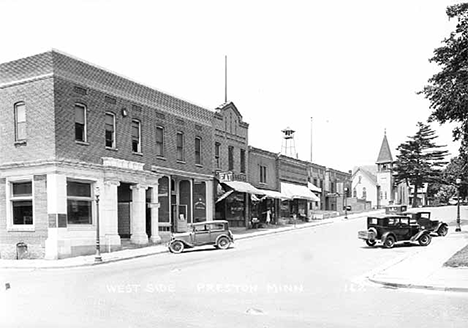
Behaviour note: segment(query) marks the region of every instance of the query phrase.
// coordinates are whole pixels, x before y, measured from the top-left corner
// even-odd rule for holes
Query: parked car
[[[431,212],[427,211],[422,211],[418,212],[409,212],[403,213],[408,216],[418,224],[423,229],[436,233],[440,236],[446,236],[448,232],[448,225],[444,222],[437,220],[431,220]]]
[[[367,218],[367,231],[358,231],[358,238],[363,239],[368,246],[375,246],[377,242],[381,242],[385,248],[392,248],[396,243],[401,242],[409,243],[413,242],[417,242],[422,246],[426,246],[430,244],[432,239],[429,231],[420,227],[416,222],[406,215],[398,214],[400,215],[390,215],[370,217]]]
[[[175,253],[179,253],[183,252],[185,248],[190,248],[207,245],[213,245],[220,249],[227,249],[235,241],[232,233],[229,229],[229,225],[228,221],[220,220],[215,221],[208,221],[192,224],[187,232],[175,233],[172,234],[171,239],[168,245],[170,252]]]

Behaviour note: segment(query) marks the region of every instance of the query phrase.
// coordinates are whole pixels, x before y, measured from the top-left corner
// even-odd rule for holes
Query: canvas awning
[[[266,197],[280,199],[290,199],[289,197],[285,195],[280,192],[271,190],[262,190],[264,193]]]
[[[313,192],[322,192],[322,189],[316,186],[312,183],[308,182],[308,189],[309,189]]]
[[[216,203],[220,202],[221,201],[227,197],[235,191],[231,190],[221,195],[216,201]]]
[[[305,186],[281,182],[281,193],[292,199],[304,199],[314,201],[320,201],[320,199]]]
[[[226,185],[232,189],[238,192],[240,192],[252,194],[265,195],[265,193],[261,190],[256,188],[250,184],[246,182],[240,181],[227,181],[221,183]]]

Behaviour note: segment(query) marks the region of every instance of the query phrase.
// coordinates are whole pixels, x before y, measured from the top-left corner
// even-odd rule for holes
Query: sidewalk
[[[131,249],[122,250],[109,253],[101,253],[102,263],[95,263],[95,256],[93,255],[75,257],[56,260],[46,260],[42,259],[32,260],[12,260],[0,259],[0,269],[46,269],[71,268],[76,267],[98,265],[106,263],[110,263],[130,259],[155,255],[168,252],[166,244],[157,245]],[[303,229],[326,224],[330,224],[337,221],[345,220],[343,216],[333,218],[304,223],[302,222],[295,225],[277,226],[272,224],[270,228],[250,229],[244,229],[232,228],[235,242],[239,240],[267,235],[289,231],[297,229]],[[348,219],[351,219],[373,214],[375,212],[367,212],[348,215]]]
[[[396,288],[410,288],[441,291],[447,291],[468,292],[468,268],[460,268],[444,267],[443,264],[459,250],[468,244],[468,226],[462,227],[462,232],[456,232],[452,231],[445,237],[434,237],[430,245],[416,252],[398,259],[385,267],[376,270],[367,276],[367,279],[374,283]]]

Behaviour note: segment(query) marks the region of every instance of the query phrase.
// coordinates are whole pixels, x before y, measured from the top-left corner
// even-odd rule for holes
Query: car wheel
[[[421,236],[418,241],[421,246],[427,246],[431,243],[431,239],[432,239],[430,235],[429,234],[425,234]]]
[[[448,232],[448,227],[444,225],[445,226],[441,226],[437,232],[438,235],[441,236],[446,236]]]
[[[385,248],[393,248],[393,247],[395,243],[395,239],[394,237],[390,235],[391,236],[389,236],[385,239],[384,244],[383,244]]]
[[[375,246],[376,242],[375,240],[367,240],[365,241],[367,245],[371,247],[374,246]]]
[[[178,254],[183,252],[184,248],[184,244],[180,241],[173,241],[169,246],[169,250],[173,253],[174,253]]]
[[[220,237],[217,242],[216,246],[220,249],[225,249],[229,248],[230,244],[231,244],[230,240],[226,237]]]

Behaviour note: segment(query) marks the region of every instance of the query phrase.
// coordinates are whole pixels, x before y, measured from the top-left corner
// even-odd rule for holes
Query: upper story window
[[[105,133],[106,147],[112,148],[116,148],[115,135],[115,115],[112,113],[106,113],[105,118]]]
[[[246,171],[246,153],[244,149],[240,149],[240,171],[241,173],[245,173]]]
[[[20,182],[12,182],[11,185],[11,198],[10,196],[12,219],[13,225],[33,225],[33,200],[32,181],[22,181]]]
[[[267,167],[265,166],[260,165],[260,183],[266,183],[266,173]]]
[[[162,157],[164,157],[164,128],[160,126],[159,126],[157,127],[156,128],[156,155]]]
[[[26,108],[24,103],[20,101],[20,103],[15,104],[14,108],[15,124],[15,141],[21,141],[26,140]]]
[[[367,195],[367,192],[365,187],[363,187],[362,190],[362,198],[365,199],[366,199]]]
[[[229,146],[228,149],[228,170],[230,171],[234,170],[234,148],[233,146]]]
[[[141,153],[141,125],[139,121],[137,120],[132,120],[132,151],[137,153]]]
[[[93,200],[91,192],[92,183],[87,182],[67,181],[67,218],[69,224],[92,224],[92,206]]]
[[[86,106],[85,106],[81,104],[75,104],[75,140],[77,141],[86,142],[87,140],[87,119]]]
[[[219,169],[221,165],[220,160],[220,150],[221,144],[218,142],[216,142],[215,145],[215,166],[218,170]]]
[[[201,139],[200,137],[196,137],[195,140],[195,164],[201,165]]]
[[[184,161],[184,133],[182,132],[177,132],[176,140],[177,152],[177,160],[180,161]]]

